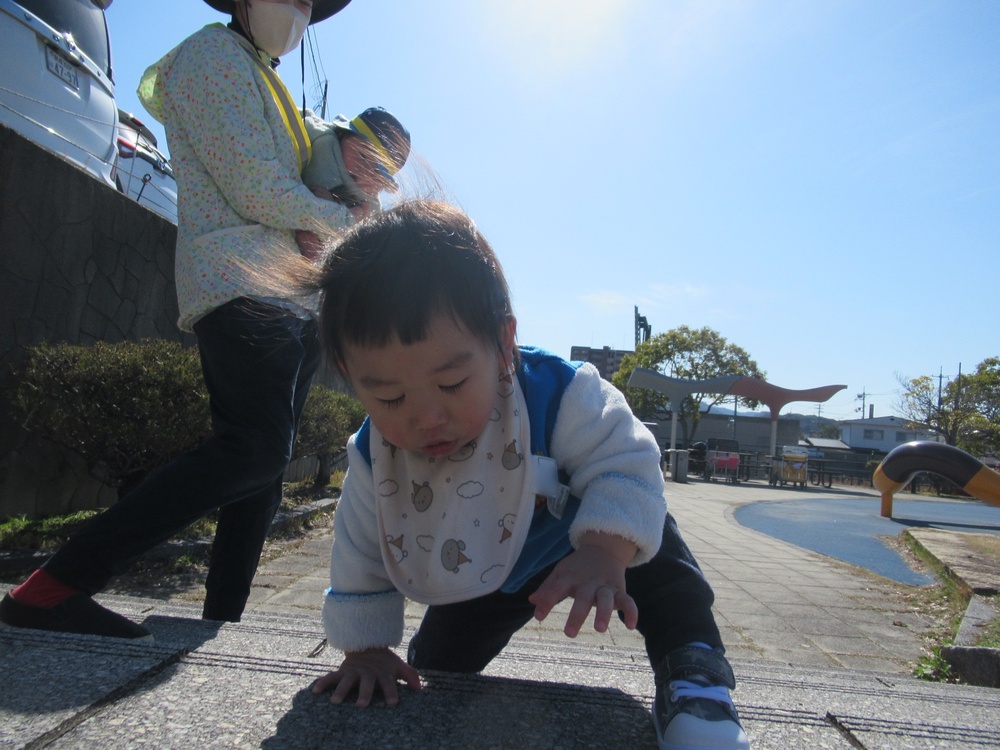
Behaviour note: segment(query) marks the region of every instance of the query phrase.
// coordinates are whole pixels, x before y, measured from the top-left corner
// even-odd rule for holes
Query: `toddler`
[[[574,638],[594,609],[594,629],[605,632],[614,613],[643,635],[655,682],[654,723],[661,748],[749,749],[728,691],[736,686],[711,609],[714,594],[666,510],[658,444],[634,416],[622,395],[589,364],[568,362],[544,350],[516,344],[516,323],[503,271],[488,242],[464,213],[443,203],[415,200],[377,214],[351,228],[318,270],[321,340],[331,361],[349,381],[370,416],[348,445],[350,464],[335,517],[330,586],[324,601],[323,621],[330,645],[346,654],[339,668],[316,681],[312,690],[339,705],[355,690],[357,706],[367,706],[378,691],[391,706],[399,701],[398,681],[418,690],[420,669],[471,673],[481,671],[531,617],[543,620],[563,598],[574,600],[563,631]],[[405,597],[430,605],[403,661],[392,649],[402,641]]]

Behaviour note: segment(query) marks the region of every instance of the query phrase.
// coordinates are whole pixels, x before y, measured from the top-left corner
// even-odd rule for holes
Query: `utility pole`
[[[862,401],[862,405],[860,409],[856,408],[855,410],[856,412],[860,411],[862,417],[860,418],[864,419],[865,417],[866,407],[865,409],[866,402],[867,392],[863,386],[862,392],[856,395],[856,400],[859,399]]]
[[[957,425],[961,422],[960,410],[961,404],[962,374],[962,366],[959,362],[954,401],[954,407],[955,413],[953,421],[956,426],[954,429],[956,439],[958,435],[958,429]]]

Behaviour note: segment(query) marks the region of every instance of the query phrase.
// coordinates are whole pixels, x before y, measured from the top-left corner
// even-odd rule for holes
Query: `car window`
[[[59,32],[72,35],[74,42],[86,56],[111,79],[111,70],[108,35],[105,14],[90,0],[16,0],[18,4],[44,21]]]

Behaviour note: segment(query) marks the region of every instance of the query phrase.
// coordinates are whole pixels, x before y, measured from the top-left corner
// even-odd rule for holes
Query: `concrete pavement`
[[[221,626],[201,622],[190,591],[166,600],[102,596],[111,606],[144,623],[157,636],[154,644],[125,643],[107,639],[0,629],[0,747],[222,747],[539,748],[656,747],[648,713],[654,690],[640,640],[615,622],[609,632],[568,639],[561,634],[566,605],[546,621],[524,629],[480,677],[427,674],[425,691],[405,697],[397,710],[333,707],[308,693],[306,686],[340,659],[323,646],[318,614],[325,585],[329,537],[318,533],[291,552],[261,566],[245,621]],[[914,589],[739,525],[732,516],[739,504],[791,500],[802,493],[755,483],[728,485],[697,481],[669,485],[670,508],[717,593],[716,612],[740,684],[734,696],[755,748],[959,748],[1000,746],[1000,693],[990,689],[919,682],[909,675],[923,648],[922,633],[935,622],[915,605]],[[422,608],[412,604],[408,613],[409,632],[418,622]],[[808,489],[805,494],[820,497],[826,490]]]
[[[817,497],[818,490],[795,491],[772,488],[761,482],[730,485],[694,480],[687,484],[668,483],[669,504],[684,537],[716,592],[715,614],[730,655],[821,668],[858,668],[908,674],[921,655],[923,632],[935,624],[906,597],[910,590],[864,571],[742,526],[733,520],[733,511],[742,504],[764,501],[792,501],[803,496]],[[310,539],[297,550],[260,567],[249,606],[249,611],[318,613],[327,581],[331,534]],[[578,637],[601,646],[641,645],[641,638],[616,621],[608,634],[583,633]],[[555,616],[525,628],[530,637],[560,639],[568,604],[563,606],[563,619]],[[417,626],[424,607],[412,602],[408,610],[409,625]]]

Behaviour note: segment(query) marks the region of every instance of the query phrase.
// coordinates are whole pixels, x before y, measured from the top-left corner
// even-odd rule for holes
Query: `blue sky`
[[[512,286],[521,342],[543,346],[568,357],[571,345],[633,349],[633,306],[649,319],[654,334],[682,325],[711,327],[749,352],[773,384],[788,388],[848,385],[821,408],[824,417],[854,418],[862,390],[878,417],[896,413],[898,376],[969,373],[984,358],[998,354],[1000,206],[1000,3],[995,0],[614,0],[354,0],[342,13],[314,27],[314,51],[329,82],[329,113],[356,114],[371,105],[383,105],[408,125],[415,150],[404,186],[420,195],[433,177],[453,200],[472,215],[498,252]],[[108,11],[119,103],[163,135],[133,95],[143,69],[201,25],[224,18],[199,0],[116,0]],[[297,100],[303,89],[298,50],[285,58],[279,71]],[[318,102],[312,66],[306,61],[306,104]],[[794,403],[785,410],[816,414],[816,404]]]

